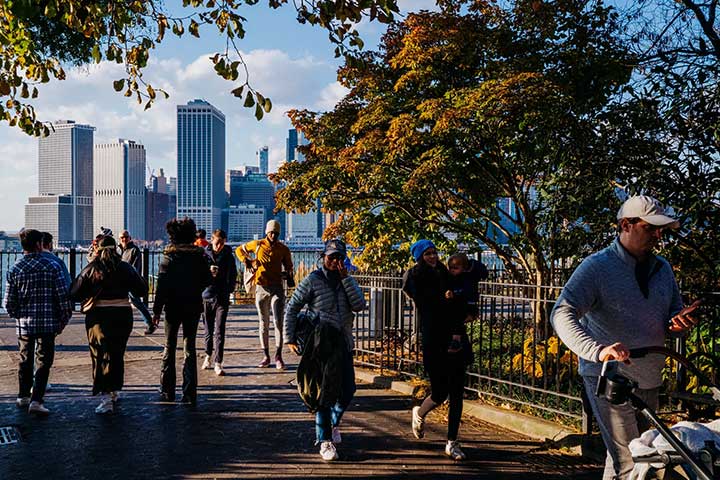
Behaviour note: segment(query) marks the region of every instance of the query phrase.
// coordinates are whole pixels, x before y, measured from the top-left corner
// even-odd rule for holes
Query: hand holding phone
[[[670,320],[669,330],[672,332],[682,332],[688,330],[698,323],[697,318],[692,315],[703,302],[700,300],[696,300],[691,305],[684,308]]]

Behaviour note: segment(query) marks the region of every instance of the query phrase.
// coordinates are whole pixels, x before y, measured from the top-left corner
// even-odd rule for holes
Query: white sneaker
[[[412,410],[412,420],[411,424],[412,428],[412,432],[417,439],[422,439],[424,436],[424,425],[425,419],[419,415],[420,406],[415,406]]]
[[[204,370],[208,370],[212,369],[211,361],[210,356],[207,355],[206,354],[201,368]]]
[[[31,402],[31,398],[29,397],[18,397],[16,400],[16,406],[20,408],[24,408],[28,407]]]
[[[114,408],[111,396],[107,394],[104,394],[99,397],[101,397],[101,401],[99,405],[95,409],[95,413],[99,414],[112,413]]]
[[[320,449],[320,455],[324,461],[328,462],[337,460],[339,458],[337,452],[335,445],[330,441],[322,441]]]
[[[223,369],[222,364],[218,363],[215,363],[214,367],[214,371],[217,376],[224,376],[225,374],[224,370]]]
[[[342,439],[340,431],[339,426],[334,426],[332,429],[332,441],[335,445],[336,444],[342,443]]]
[[[31,401],[28,408],[28,413],[33,414],[40,416],[46,416],[51,412],[46,408],[43,403],[35,401]]]
[[[448,441],[446,445],[445,452],[446,455],[454,460],[458,461],[461,460],[465,460],[466,456],[460,447],[460,441]]]
[[[110,398],[112,403],[117,403],[119,400],[120,399],[119,392],[115,391],[111,391],[113,392],[110,392]]]

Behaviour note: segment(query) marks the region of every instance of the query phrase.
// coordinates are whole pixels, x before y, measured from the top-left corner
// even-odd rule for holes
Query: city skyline
[[[252,110],[242,107],[243,102],[230,94],[233,84],[218,77],[209,58],[225,48],[225,39],[209,30],[203,30],[202,37],[191,42],[168,37],[161,48],[152,52],[144,78],[171,94],[169,100],[159,99],[151,109],[144,111],[143,106],[113,91],[112,82],[125,76],[124,66],[104,61],[97,65],[80,67],[64,66],[67,79],[61,82],[52,81],[42,86],[39,98],[30,100],[40,120],[51,121],[68,118],[97,127],[96,143],[104,143],[123,138],[131,138],[144,145],[147,151],[147,164],[153,171],[163,168],[168,176],[176,176],[175,125],[175,106],[196,98],[204,98],[225,113],[228,131],[227,166],[231,168],[253,163],[256,150],[266,144],[269,148],[269,171],[273,172],[284,159],[286,135],[291,124],[285,113],[292,108],[327,111],[344,95],[345,90],[337,81],[337,69],[341,61],[334,57],[334,47],[327,41],[327,31],[298,23],[293,9],[252,8],[248,10],[248,29],[240,47],[250,70],[250,83],[273,101],[273,110],[260,122],[256,121]],[[23,207],[37,187],[37,140],[4,123],[0,128],[0,200],[8,208],[0,209],[0,230],[18,231],[24,224]],[[375,48],[385,27],[374,22],[361,22],[359,28],[367,49]],[[436,8],[433,0],[400,0],[401,12]]]

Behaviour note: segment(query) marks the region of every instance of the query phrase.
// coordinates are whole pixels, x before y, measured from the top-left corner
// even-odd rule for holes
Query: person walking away
[[[205,348],[205,357],[202,368],[210,369],[213,364],[216,375],[221,376],[225,374],[223,368],[223,360],[226,325],[230,301],[230,297],[234,291],[237,281],[237,268],[232,250],[226,244],[226,233],[221,229],[216,229],[211,238],[211,244],[206,248],[206,253],[210,261],[210,270],[212,277],[210,284],[203,293],[204,306]]]
[[[51,412],[43,403],[50,370],[54,361],[55,339],[66,327],[72,315],[72,306],[69,293],[70,286],[69,277],[56,260],[50,259],[48,255],[42,253],[42,233],[36,230],[24,229],[19,235],[24,255],[8,271],[6,275],[7,284],[4,304],[9,317],[15,319],[20,359],[18,370],[19,391],[16,404],[20,408],[28,408],[29,413],[39,415],[47,415]]]
[[[64,273],[67,279],[68,285],[71,283],[70,275],[65,262],[60,259],[57,255],[53,253],[54,248],[53,241],[53,235],[48,232],[41,232],[42,238],[42,251],[41,253],[51,260],[57,262],[60,267]],[[46,384],[46,392],[50,391],[52,387],[49,381]]]
[[[53,241],[53,236],[48,232],[41,232],[42,240],[42,248],[41,253],[51,260],[57,262],[59,266],[63,271],[65,273],[68,280],[68,284],[70,284],[71,280],[69,272],[65,262],[54,253],[53,252],[54,248]]]
[[[679,335],[691,328],[696,322],[691,313],[697,305],[684,308],[672,268],[665,259],[653,253],[665,230],[680,225],[655,198],[642,195],[628,198],[617,212],[618,235],[610,246],[586,258],[576,269],[564,287],[551,314],[551,321],[560,339],[579,357],[579,373],[607,450],[603,480],[627,479],[634,466],[628,444],[650,425],[638,418],[630,404],[614,405],[595,394],[603,362],[612,359],[619,360],[621,373],[637,382],[639,387],[633,391],[654,410],[658,407],[659,388],[662,384],[661,374],[665,361],[664,356],[651,354],[645,357],[629,360],[630,349],[664,345],[667,335]]]
[[[421,405],[413,408],[411,425],[414,436],[419,439],[424,437],[424,424],[427,414],[449,398],[448,428],[445,454],[455,460],[464,460],[466,456],[458,440],[458,434],[462,413],[465,370],[469,353],[467,342],[463,346],[463,340],[466,336],[464,323],[467,307],[462,301],[452,301],[446,297],[449,287],[449,272],[443,263],[439,261],[435,245],[430,240],[420,240],[411,245],[411,252],[416,264],[404,273],[402,290],[413,300],[417,312],[422,335],[423,359],[424,369],[430,380],[431,394],[425,398]]]
[[[140,249],[133,241],[128,230],[124,230],[119,234],[121,259],[132,266],[141,277],[142,275],[142,255]],[[150,335],[155,332],[156,327],[152,320],[152,316],[147,307],[141,298],[134,296],[131,292],[130,297],[130,302],[141,314],[146,327],[143,335]]]
[[[117,245],[113,237],[107,235],[98,242],[97,253],[93,261],[86,266],[74,280],[71,289],[71,295],[74,300],[81,302],[85,315],[85,325],[91,354],[93,383],[92,394],[100,396],[100,403],[94,411],[99,414],[112,413],[124,383],[124,356],[130,334],[132,330],[133,316],[129,300],[129,294],[141,297],[147,294],[147,284],[131,265],[123,261],[117,250]]]
[[[329,355],[328,358],[339,358],[340,365],[327,365],[321,369],[326,372],[339,371],[341,376],[340,393],[336,401],[329,406],[320,406],[316,412],[316,444],[320,444],[320,455],[324,461],[333,461],[338,459],[336,445],[342,441],[340,430],[340,422],[354,395],[356,388],[352,354],[354,343],[352,331],[355,312],[363,311],[367,305],[362,292],[355,278],[349,275],[344,263],[346,256],[346,245],[340,240],[334,239],[326,242],[322,259],[322,267],[313,272],[300,283],[294,292],[288,304],[284,322],[284,339],[290,350],[298,354],[297,333],[297,316],[305,305],[318,315],[320,323],[331,327],[340,332],[340,341],[330,346],[336,350],[337,355]]]
[[[198,229],[196,233],[195,238],[194,245],[206,249],[210,243],[206,240],[207,234],[206,230],[202,229]]]
[[[188,217],[181,220],[175,219],[168,222],[166,226],[170,244],[164,251],[159,264],[155,298],[153,306],[153,321],[157,326],[164,310],[165,345],[162,359],[160,397],[160,401],[171,402],[175,400],[176,376],[176,353],[178,332],[182,326],[184,356],[182,389],[183,393],[181,403],[194,406],[197,402],[197,374],[196,341],[198,324],[203,307],[202,293],[211,281],[209,261],[203,249],[194,245],[196,230],[195,222]]]
[[[245,268],[255,272],[254,276],[256,285],[255,301],[259,319],[259,335],[263,356],[258,366],[262,368],[269,366],[271,362],[269,348],[269,320],[272,312],[276,348],[274,358],[276,369],[282,370],[286,367],[282,357],[282,350],[283,340],[282,336],[285,299],[284,279],[293,279],[293,263],[289,248],[279,240],[281,228],[280,223],[275,220],[269,220],[266,225],[264,239],[252,241],[238,247],[235,251],[238,258],[245,264]]]

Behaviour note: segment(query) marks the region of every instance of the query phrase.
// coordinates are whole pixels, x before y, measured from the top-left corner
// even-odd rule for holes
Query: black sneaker
[[[144,331],[144,335],[150,335],[154,333],[157,329],[157,326],[153,324],[152,324],[148,326],[147,327]]]
[[[197,404],[197,400],[198,399],[185,396],[183,396],[180,401],[181,404],[188,406],[195,407]]]

